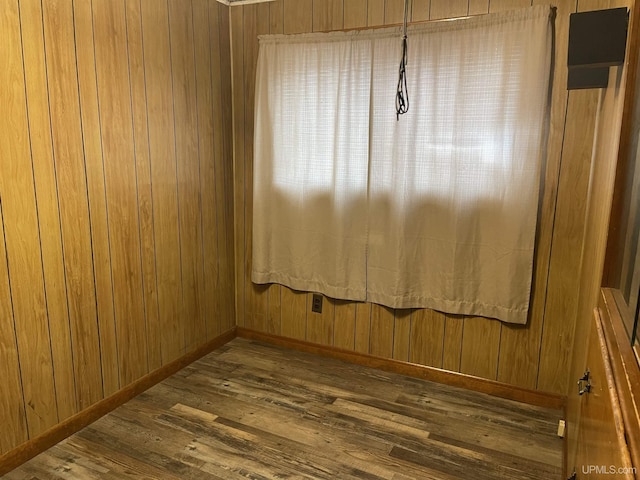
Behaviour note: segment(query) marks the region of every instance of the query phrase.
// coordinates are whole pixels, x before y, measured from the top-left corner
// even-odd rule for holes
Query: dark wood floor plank
[[[6,476],[7,480],[58,479],[197,479],[212,480],[309,479],[429,480],[484,479],[560,479],[563,445],[554,432],[562,412],[532,406],[456,388],[238,338],[187,367]]]

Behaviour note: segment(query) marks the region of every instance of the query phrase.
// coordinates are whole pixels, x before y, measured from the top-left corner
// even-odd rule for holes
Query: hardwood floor
[[[563,441],[555,435],[560,411],[536,407],[477,393],[238,338],[188,367],[7,475],[6,479],[116,479],[131,478],[184,479],[343,479],[354,478],[399,480],[414,479],[560,479]]]

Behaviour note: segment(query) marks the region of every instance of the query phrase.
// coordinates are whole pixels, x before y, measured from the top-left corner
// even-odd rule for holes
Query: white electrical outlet
[[[557,431],[557,435],[562,438],[564,437],[565,433],[566,424],[564,420],[559,420],[558,430]]]

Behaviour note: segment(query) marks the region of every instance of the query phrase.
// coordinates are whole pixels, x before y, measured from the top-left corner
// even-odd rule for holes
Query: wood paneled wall
[[[258,46],[256,35],[270,33],[297,33],[400,23],[403,17],[404,0],[277,0],[268,3],[231,7],[231,20],[234,133],[234,187],[236,258],[236,308],[238,325],[260,331],[385,357],[408,361],[478,376],[528,388],[566,395],[580,285],[579,280],[589,185],[589,177],[599,92],[595,90],[566,91],[569,14],[578,10],[592,10],[623,5],[629,2],[600,0],[557,0],[555,67],[553,81],[550,128],[539,224],[530,319],[526,326],[512,326],[492,319],[451,315],[428,310],[393,310],[375,304],[338,301],[326,298],[322,314],[311,313],[311,293],[294,291],[278,285],[258,286],[250,282],[251,250],[253,131],[253,96]],[[548,3],[540,0],[410,0],[411,20],[416,21],[479,14]],[[616,124],[601,124],[615,136]]]
[[[574,336],[574,345],[571,356],[567,411],[567,463],[570,474],[575,464],[579,438],[577,436],[582,404],[588,400],[577,393],[576,382],[590,366],[587,361],[588,356],[598,352],[589,352],[589,344],[597,344],[598,333],[593,322],[594,310],[599,304],[611,209],[620,142],[620,134],[625,104],[626,83],[628,76],[627,65],[631,59],[627,48],[625,67],[610,68],[608,88],[600,90],[598,101],[598,113],[594,145],[589,166],[590,170],[585,225],[585,234],[581,252],[580,263],[579,294],[577,300],[577,317]],[[633,19],[640,12],[632,10],[629,35],[639,35],[631,29],[638,25],[638,19]],[[614,6],[625,6],[633,8],[637,4],[632,0],[618,1]]]
[[[233,196],[229,22],[228,7],[211,0],[0,0],[0,107],[0,455],[213,338],[234,326],[233,281]]]

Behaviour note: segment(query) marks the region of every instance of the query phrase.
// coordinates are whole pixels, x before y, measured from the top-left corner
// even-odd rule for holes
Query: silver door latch
[[[589,393],[590,391],[591,386],[590,379],[590,374],[589,370],[586,370],[583,376],[579,379],[577,383],[578,385],[578,395],[582,395],[585,393]]]

